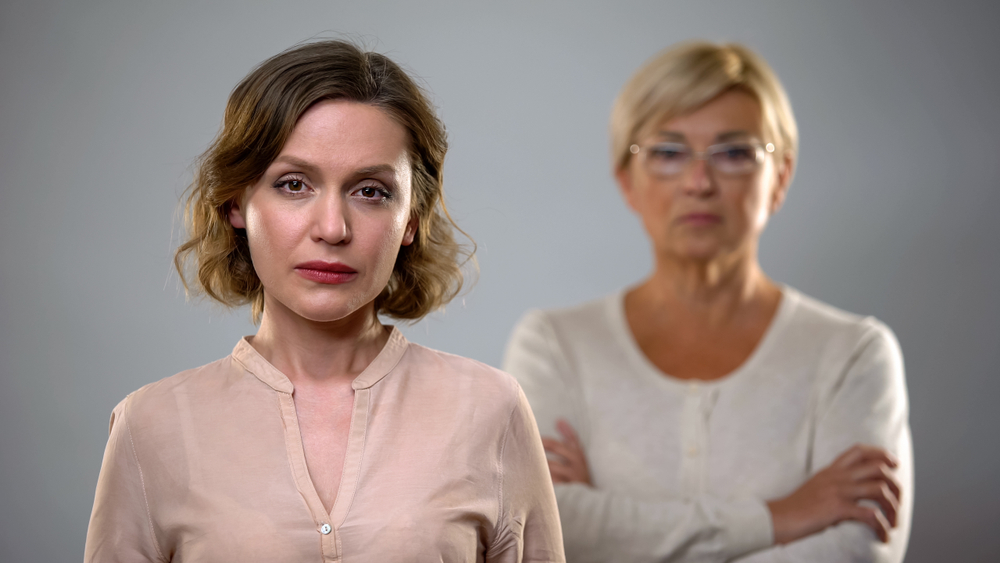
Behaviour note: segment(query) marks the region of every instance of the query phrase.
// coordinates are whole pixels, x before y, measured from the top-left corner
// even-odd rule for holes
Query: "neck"
[[[261,355],[292,381],[293,385],[310,384],[343,383],[353,381],[376,357],[389,338],[390,331],[380,324],[374,310],[374,304],[370,303],[344,318],[329,322],[318,322],[303,318],[278,302],[265,296],[265,308],[260,327],[250,343]]]
[[[668,256],[657,256],[655,269],[651,276],[633,291],[635,298],[645,306],[658,308],[667,307],[676,312],[689,312],[709,321],[725,322],[752,305],[775,298],[781,290],[765,276],[758,263],[755,252],[751,250],[705,260],[694,260]]]

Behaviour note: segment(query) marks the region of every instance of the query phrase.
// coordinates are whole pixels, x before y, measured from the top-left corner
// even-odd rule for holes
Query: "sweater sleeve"
[[[110,433],[98,480],[93,508],[86,539],[84,562],[127,562],[131,563],[164,561],[155,539],[141,471],[135,451],[128,421],[130,396],[123,400],[113,411],[110,424]]]
[[[751,498],[717,498],[706,496],[690,499],[651,500],[634,498],[579,484],[556,485],[556,494],[568,561],[575,563],[617,561],[725,561],[768,546],[773,542],[770,517],[763,500]],[[551,428],[557,418],[564,418],[577,429],[583,443],[588,444],[589,419],[579,380],[562,351],[551,323],[543,312],[528,312],[514,330],[507,348],[504,369],[514,375],[522,386],[541,428]]]
[[[868,327],[847,364],[824,389],[820,398],[812,456],[812,474],[827,466],[846,449],[858,443],[881,447],[895,455],[900,462],[895,474],[901,485],[901,500],[896,527],[890,531],[890,541],[886,544],[881,543],[870,528],[860,523],[848,521],[796,542],[758,552],[739,561],[743,563],[786,563],[808,561],[819,563],[861,562],[900,563],[904,557],[910,529],[914,495],[912,446],[908,417],[908,405],[902,356],[897,340],[886,326],[873,320],[867,320]]]

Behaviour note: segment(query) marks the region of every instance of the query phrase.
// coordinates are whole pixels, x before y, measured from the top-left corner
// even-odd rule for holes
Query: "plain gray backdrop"
[[[452,148],[446,162],[446,194],[455,219],[478,241],[481,276],[474,288],[442,312],[404,331],[413,341],[499,365],[509,330],[527,308],[563,306],[594,298],[639,280],[650,268],[649,248],[638,222],[621,202],[609,172],[606,135],[608,111],[619,88],[642,62],[665,46],[689,38],[743,41],[770,61],[790,93],[801,131],[801,159],[787,203],[762,237],[762,263],[772,277],[846,310],[878,316],[896,331],[905,354],[916,457],[916,508],[907,562],[1000,561],[999,408],[1000,258],[998,133],[1000,129],[997,7],[969,2],[507,2],[348,2],[292,0],[277,2],[4,1],[0,15],[0,561],[69,561],[80,560],[112,407],[129,392],[149,382],[227,355],[240,336],[254,332],[247,310],[228,312],[204,302],[187,302],[170,262],[179,237],[178,200],[192,178],[192,161],[213,140],[230,89],[257,63],[299,42],[318,37],[354,38],[398,61],[423,80],[448,128]]]

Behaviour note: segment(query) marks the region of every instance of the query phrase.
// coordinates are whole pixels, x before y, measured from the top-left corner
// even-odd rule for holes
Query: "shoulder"
[[[146,385],[131,393],[116,406],[112,414],[111,427],[118,421],[125,421],[134,428],[149,428],[157,426],[169,426],[178,415],[179,406],[185,402],[183,398],[194,396],[201,397],[212,396],[213,392],[232,380],[235,367],[240,372],[244,371],[233,360],[231,355],[208,364],[181,372]]]
[[[548,309],[533,309],[526,312],[518,323],[519,326],[524,325],[541,324],[548,325],[553,330],[559,333],[573,333],[583,329],[607,324],[607,315],[608,309],[618,303],[620,299],[620,295],[616,293],[569,307]]]
[[[791,309],[788,320],[786,334],[796,335],[798,339],[812,342],[845,354],[870,346],[898,347],[895,335],[887,325],[873,316],[863,316],[840,309],[790,288],[785,288],[785,294]]]
[[[479,361],[465,357],[433,349],[410,342],[406,353],[408,370],[419,373],[421,380],[435,386],[445,386],[461,393],[466,397],[493,400],[503,398],[508,402],[513,401],[519,391],[519,385],[510,374]]]
[[[850,313],[787,288],[786,293],[790,301],[791,310],[782,333],[781,352],[787,358],[797,357],[812,365],[823,389],[833,392],[842,387],[847,381],[863,382],[867,385],[886,385],[896,387],[903,385],[903,365],[902,352],[893,331],[884,323],[874,317]]]
[[[620,307],[621,294],[616,293],[569,307],[542,310],[538,309],[529,310],[519,320],[512,333],[508,347],[508,353],[514,348],[529,345],[533,341],[541,341],[566,351],[580,345],[587,346],[609,342],[614,339],[615,328],[612,314],[616,307]]]

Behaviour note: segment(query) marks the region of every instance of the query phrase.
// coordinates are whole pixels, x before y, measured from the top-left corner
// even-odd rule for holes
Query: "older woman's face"
[[[410,213],[412,175],[406,130],[379,109],[361,103],[339,100],[319,102],[302,115],[277,158],[229,214],[232,226],[246,229],[253,266],[264,287],[266,312],[287,311],[312,321],[335,321],[361,310],[379,294],[389,280],[400,246],[412,243],[417,223]]]
[[[675,175],[658,174],[647,160],[651,154],[646,148],[661,143],[677,143],[676,147],[686,145],[696,153],[724,143],[746,141],[764,146],[774,140],[764,138],[761,106],[754,97],[742,91],[728,91],[693,112],[665,121],[636,142],[643,150],[631,158],[627,166],[615,174],[627,203],[641,218],[659,257],[670,259],[704,261],[756,250],[757,241],[770,215],[777,211],[783,200],[791,175],[792,159],[788,157],[779,161],[770,153],[762,150],[759,164],[745,172],[727,174],[715,169],[704,159],[695,159]]]

